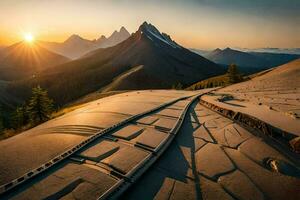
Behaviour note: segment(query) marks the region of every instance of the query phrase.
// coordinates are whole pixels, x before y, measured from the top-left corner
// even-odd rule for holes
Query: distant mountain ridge
[[[11,85],[11,91],[14,91],[15,95],[20,95],[26,91],[34,85],[39,84],[43,87],[48,89],[50,94],[58,103],[63,104],[71,101],[96,90],[104,91],[140,89],[169,88],[179,83],[184,85],[188,85],[196,81],[204,79],[224,73],[224,69],[218,65],[197,54],[194,53],[173,41],[169,35],[162,33],[155,27],[145,21],[136,32],[132,34],[129,38],[115,46],[107,48],[101,48],[91,52],[79,59],[55,67],[38,74],[35,79],[31,79]]]
[[[101,48],[105,48],[109,47],[114,46],[125,40],[129,37],[130,37],[130,33],[126,30],[126,28],[122,26],[119,31],[114,31],[111,36],[107,38],[103,35],[98,39],[95,41],[98,47]]]
[[[300,48],[257,48],[253,49],[245,48],[237,48],[237,50],[248,52],[252,52],[269,53],[286,54],[295,54],[300,55]]]
[[[261,58],[257,58],[254,56],[248,53],[235,50],[231,49],[232,48],[227,48],[223,50],[222,50],[218,48],[206,55],[206,59],[207,58],[215,62],[220,64],[224,64],[228,65],[234,63],[241,66],[248,66],[246,67],[256,66],[260,67],[264,65],[264,60]]]
[[[218,48],[218,49],[215,50],[208,53],[203,56],[216,63],[224,65],[236,64],[245,72],[249,72],[251,73],[259,71],[284,64],[300,57],[300,55],[288,54],[269,53],[253,52],[244,52],[228,48],[222,50]]]
[[[71,59],[76,59],[98,48],[105,48],[113,46],[127,39],[130,35],[130,33],[123,27],[121,27],[119,31],[113,31],[112,35],[107,38],[103,35],[99,38],[96,40],[88,40],[83,38],[78,35],[74,34],[69,37],[68,39],[61,43],[53,42],[49,42],[41,41],[41,45],[45,48],[46,48],[52,51],[65,56]]]

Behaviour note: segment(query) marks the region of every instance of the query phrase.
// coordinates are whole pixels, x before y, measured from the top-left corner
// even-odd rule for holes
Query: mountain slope
[[[125,41],[113,47],[93,51],[82,58],[56,67],[45,71],[39,74],[35,79],[27,80],[27,83],[18,83],[18,86],[39,84],[49,89],[50,94],[60,103],[65,103],[88,93],[105,87],[112,84],[114,90],[123,89],[140,89],[163,88],[170,88],[175,84],[180,83],[187,85],[199,80],[224,73],[224,70],[214,63],[184,48],[173,41],[167,34],[161,33],[152,25],[145,22],[140,27],[137,32],[133,34]],[[14,91],[17,95],[25,89],[18,89],[15,87]],[[133,72],[128,74],[129,71],[138,66],[143,66]],[[116,82],[113,80],[123,74],[127,74],[120,79]]]
[[[229,86],[221,89],[220,93],[233,95],[237,99],[256,105],[265,105],[269,110],[296,118],[300,116],[300,109],[299,111],[300,104],[299,100],[300,92],[300,59],[297,59],[286,64],[276,67],[264,72],[265,73],[260,73],[253,77],[251,80]]]
[[[120,31],[114,31],[114,32],[110,37],[106,38],[106,37],[102,35],[99,39],[95,40],[88,40],[81,37],[77,35],[73,35],[68,38],[67,40],[62,43],[52,42],[41,42],[42,46],[52,51],[60,54],[72,59],[76,59],[88,53],[89,52],[99,48],[105,48],[113,46],[123,41],[129,37],[130,33],[123,27],[121,27]]]
[[[25,78],[34,75],[39,71],[44,70],[55,65],[59,65],[70,60],[62,56],[49,51],[41,46],[37,43],[32,44],[28,44],[24,42],[20,42],[8,47],[2,51],[0,59],[0,80],[16,80]]]

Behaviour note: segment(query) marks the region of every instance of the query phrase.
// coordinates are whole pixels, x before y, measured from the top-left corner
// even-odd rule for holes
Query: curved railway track
[[[226,193],[234,199],[240,199],[228,187],[225,193],[219,194],[219,190],[212,194],[210,190],[206,191],[206,187],[202,188],[204,183],[209,180],[218,183],[221,177],[225,177],[241,173],[242,168],[237,164],[229,164],[236,159],[233,155],[241,153],[252,156],[252,152],[244,148],[248,143],[258,145],[267,152],[266,156],[270,160],[266,161],[257,154],[259,158],[254,157],[262,168],[272,170],[269,165],[276,157],[290,163],[277,152],[268,148],[266,144],[259,142],[255,130],[249,129],[233,113],[209,104],[199,98],[212,90],[204,90],[197,94],[179,97],[149,110],[129,117],[94,134],[93,133],[98,127],[91,126],[74,127],[67,125],[55,129],[65,131],[66,126],[73,134],[77,131],[91,135],[84,140],[35,169],[29,171],[22,176],[1,186],[1,199],[120,199],[124,193],[128,199],[137,199],[144,198],[144,193],[153,197],[152,191],[156,184],[152,183],[152,178],[155,178],[155,170],[163,171],[167,170],[167,177],[180,176],[179,180],[186,176],[186,184],[193,182],[193,186],[186,186],[176,187],[178,180],[174,182],[169,192],[169,198],[179,190],[179,196],[186,193],[186,199],[196,189],[196,194],[192,199],[207,196],[222,195]],[[182,175],[180,170],[173,174],[177,170],[177,165],[181,166],[185,162],[189,162],[192,172],[187,173],[186,168]],[[190,148],[191,154],[189,159],[178,161],[187,148]],[[172,160],[167,165],[161,168],[159,157]],[[297,183],[298,180],[290,180],[283,177],[276,182],[288,181],[286,185]],[[264,191],[265,185],[258,185],[264,189],[256,189],[252,184],[258,199],[266,194],[260,194],[255,190]],[[167,150],[176,154],[160,156]],[[274,176],[262,174],[266,181]],[[215,153],[220,161],[210,160]],[[190,143],[185,142],[194,140],[195,146],[189,147]],[[137,185],[147,185],[150,187],[140,189]],[[221,163],[222,168],[213,168]],[[156,191],[157,195],[161,195],[161,191]],[[252,177],[251,172],[245,176]],[[249,187],[247,181],[243,186]],[[284,170],[276,173],[287,173]],[[179,131],[186,133],[178,135]],[[163,184],[163,194],[166,189]],[[182,151],[175,153],[182,147]],[[224,134],[225,139],[219,135]],[[169,145],[175,140],[174,145]],[[239,151],[241,145],[243,151]],[[253,179],[260,176],[255,175]],[[211,162],[208,166],[206,162]],[[243,173],[248,173],[246,169]],[[193,137],[189,138],[191,133]],[[199,99],[199,103],[195,103]]]
[[[138,161],[138,164],[133,167],[127,172],[121,170],[111,164],[105,163],[100,163],[96,166],[101,171],[117,180],[115,184],[102,194],[100,195],[99,199],[114,198],[118,197],[124,191],[139,177],[147,170],[164,151],[172,141],[181,126],[187,111],[190,106],[200,95],[204,94],[204,91],[196,95],[181,97],[166,103],[147,111],[130,117],[91,136],[45,163],[17,178],[12,181],[0,186],[0,193],[5,198],[10,198],[15,196],[15,192],[21,185],[21,190],[30,188],[31,184],[31,180],[36,180],[45,174],[49,174],[49,170],[54,169],[66,162],[73,162],[89,166],[98,164],[85,157],[80,156],[80,152],[86,151],[89,148],[101,140],[110,141],[121,144],[121,148],[131,147],[136,148],[144,152],[146,152],[142,159]],[[167,117],[161,116],[158,121],[164,118],[168,119],[172,119],[172,127],[170,127],[170,123],[167,119],[166,124],[167,128],[163,127],[164,125],[153,126],[141,123],[140,126],[144,126],[143,130],[150,130],[159,131],[167,136],[162,139],[156,147],[150,146],[137,142],[130,142],[121,136],[113,136],[112,133],[120,131],[129,124],[136,122],[145,117],[150,116],[175,104],[183,101],[188,101],[184,107],[180,106],[180,108],[173,108],[176,112],[176,117]],[[32,181],[34,185],[36,181]]]

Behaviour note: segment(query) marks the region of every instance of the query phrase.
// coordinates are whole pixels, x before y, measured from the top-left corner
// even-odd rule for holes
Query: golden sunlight
[[[25,41],[30,43],[34,41],[34,37],[31,33],[27,33],[24,35],[24,39]]]

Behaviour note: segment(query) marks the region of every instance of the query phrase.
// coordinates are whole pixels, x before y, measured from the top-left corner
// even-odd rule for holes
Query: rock
[[[294,151],[297,153],[300,153],[300,137],[297,137],[289,141],[289,143],[293,150]]]
[[[239,169],[249,177],[252,181],[263,193],[267,199],[300,199],[299,184],[300,186],[300,179],[293,177],[287,176],[277,173],[272,172],[268,170],[262,166],[254,162],[245,156],[237,150],[227,148],[224,149]],[[259,148],[258,146],[254,148]]]
[[[300,177],[300,170],[293,165],[281,160],[272,159],[272,158],[266,161],[267,166],[270,167],[271,170],[276,172],[279,173],[290,176],[299,177]]]

